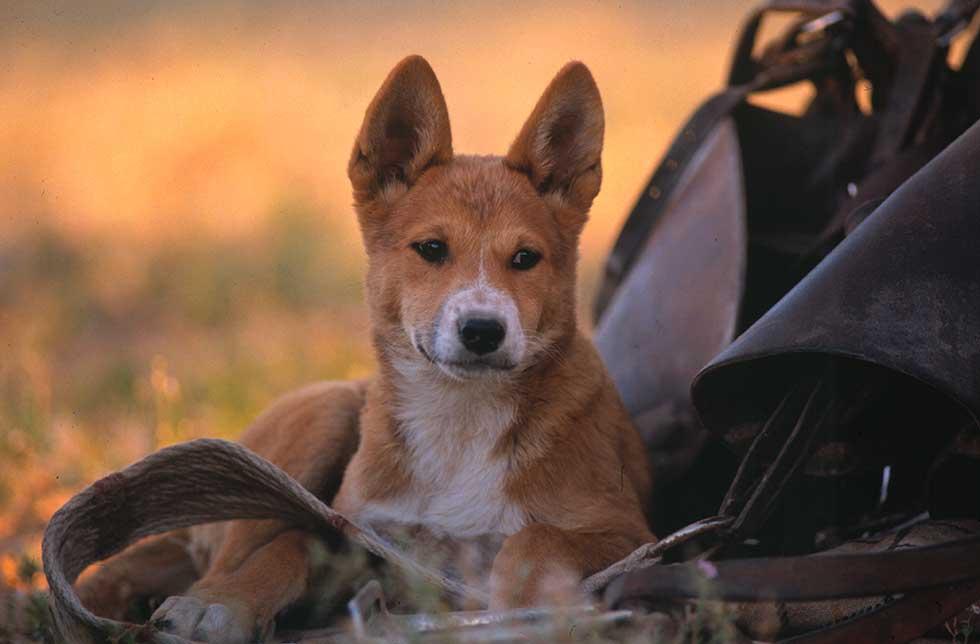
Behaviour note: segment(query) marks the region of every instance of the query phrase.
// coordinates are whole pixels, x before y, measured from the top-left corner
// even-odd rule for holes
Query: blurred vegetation
[[[161,446],[200,436],[235,437],[273,397],[306,382],[319,379],[363,377],[371,368],[361,290],[361,251],[331,227],[329,218],[294,199],[276,206],[256,232],[242,239],[190,233],[135,247],[94,236],[72,236],[38,220],[0,237],[0,463],[0,553],[0,569],[26,565],[16,552],[37,558],[40,533],[49,515],[81,487]],[[25,585],[25,576],[12,574],[0,578],[2,584]],[[27,576],[28,587],[42,583],[42,574]]]

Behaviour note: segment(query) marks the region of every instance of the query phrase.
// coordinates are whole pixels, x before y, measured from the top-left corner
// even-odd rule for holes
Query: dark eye
[[[448,252],[448,247],[444,242],[432,239],[421,242],[412,243],[412,248],[426,261],[432,263],[442,263],[447,258]]]
[[[511,266],[518,270],[528,270],[534,267],[541,259],[541,255],[534,251],[527,249],[519,249],[514,255],[511,260]]]

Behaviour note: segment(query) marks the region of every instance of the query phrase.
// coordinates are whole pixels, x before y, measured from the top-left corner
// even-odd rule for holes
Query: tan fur
[[[380,373],[369,383],[329,383],[311,386],[280,401],[243,434],[242,442],[282,468],[354,520],[417,523],[453,538],[495,532],[504,540],[488,575],[493,608],[574,600],[576,582],[652,540],[642,513],[651,488],[643,446],[594,347],[575,328],[575,277],[578,237],[601,182],[602,106],[594,81],[583,64],[570,63],[554,78],[504,158],[454,156],[446,104],[433,71],[423,59],[411,56],[395,67],[368,108],[348,166],[369,263],[367,290]],[[309,564],[304,535],[275,522],[240,521],[191,529],[186,539],[200,579],[156,612],[176,632],[213,642],[236,642],[265,631],[278,611],[299,597],[305,588]],[[511,303],[519,320],[512,365],[463,373],[434,354],[434,333],[449,297],[462,292],[474,305]],[[139,546],[107,562],[81,586],[87,604],[101,613],[112,612],[106,581],[133,567]],[[411,245],[430,238],[447,242],[450,256],[441,264],[426,263]],[[538,252],[543,259],[529,271],[514,270],[510,259],[522,247]]]

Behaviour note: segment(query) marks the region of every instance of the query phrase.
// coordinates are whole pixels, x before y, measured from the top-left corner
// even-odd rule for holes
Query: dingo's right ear
[[[571,224],[573,228],[580,228],[601,184],[601,156],[604,128],[604,116],[601,98],[593,77],[586,66],[580,62],[572,62],[563,67],[549,85],[513,143],[505,161],[508,166],[527,175],[533,186],[543,195],[557,195],[584,215],[578,222]]]
[[[348,169],[354,193],[354,201],[364,224],[366,206],[379,196],[392,197],[410,187],[428,167],[449,162],[453,155],[448,110],[438,81],[428,62],[420,56],[409,56],[400,62],[389,74],[367,109],[363,124],[355,142]]]

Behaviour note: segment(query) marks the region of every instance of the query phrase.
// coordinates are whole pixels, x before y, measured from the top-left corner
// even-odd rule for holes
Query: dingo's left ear
[[[355,205],[365,206],[387,188],[409,188],[428,167],[450,161],[453,155],[450,126],[447,107],[438,81],[429,63],[421,56],[409,56],[400,62],[389,74],[367,109],[363,124],[355,142],[348,168],[348,174],[353,186]]]
[[[601,186],[601,156],[604,128],[604,114],[598,89],[588,68],[580,62],[573,62],[566,65],[550,83],[512,145],[506,159],[507,165],[526,174],[536,189],[544,195],[556,193],[567,203],[582,212],[587,212]]]

